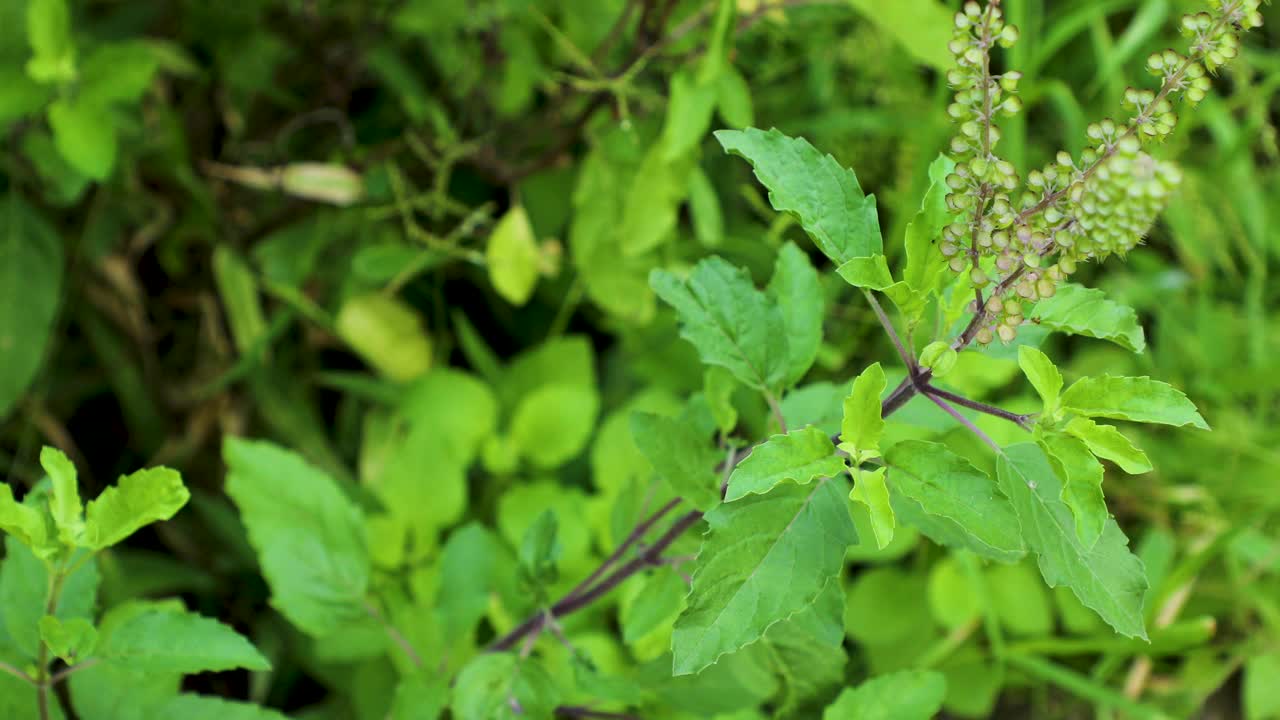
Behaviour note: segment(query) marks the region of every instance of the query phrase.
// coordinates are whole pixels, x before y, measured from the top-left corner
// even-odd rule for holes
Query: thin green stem
[[[999,445],[967,418],[966,418],[954,407],[944,400],[937,396],[926,392],[925,396],[950,415],[998,453],[1002,451]]]
[[[863,289],[864,295],[871,306],[878,320],[893,344],[900,358],[908,370],[909,376],[915,376],[917,367],[914,355],[908,351],[889,318],[881,305],[872,292]]]
[[[18,678],[30,684],[35,685],[37,681],[33,678],[21,670],[7,663],[0,661],[0,671]]]

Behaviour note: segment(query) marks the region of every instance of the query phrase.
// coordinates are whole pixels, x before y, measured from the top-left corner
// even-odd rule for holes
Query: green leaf
[[[40,453],[40,463],[51,480],[51,492],[50,511],[58,531],[59,538],[65,546],[75,546],[84,528],[83,508],[78,491],[76,468],[66,455],[56,448],[45,446]]]
[[[748,386],[764,391],[775,388],[785,380],[790,365],[783,312],[755,287],[748,274],[715,255],[701,261],[684,281],[664,270],[655,270],[650,277],[650,283],[656,293],[675,309],[681,321],[681,335],[696,347],[704,363],[724,366]]]
[[[26,660],[36,660],[40,645],[39,622],[47,613],[50,578],[48,561],[39,557],[13,537],[5,537],[4,542],[5,556],[0,565],[0,648],[11,646]],[[101,579],[96,562],[87,551],[77,550],[66,559],[75,570],[63,581],[56,609],[52,614],[65,621],[75,618],[91,620],[96,606],[98,587]],[[28,506],[45,502],[46,498],[42,494],[28,501]]]
[[[906,670],[873,678],[856,687],[844,690],[834,703],[825,709],[822,720],[930,720],[940,711],[947,692],[946,679],[942,674],[934,671]]]
[[[92,103],[102,106],[114,102],[132,103],[138,101],[149,86],[158,66],[157,55],[148,44],[138,41],[100,44],[85,59],[80,80],[81,93],[88,97]]]
[[[175,672],[144,672],[127,668],[115,663],[100,662],[80,667],[67,679],[73,706],[82,720],[148,720],[159,716],[160,708],[179,693],[182,675]],[[98,627],[98,646],[108,643],[112,634],[123,622],[137,615],[158,610],[181,611],[181,601],[133,601],[114,606],[103,615]]]
[[[661,246],[671,238],[679,218],[679,209],[686,196],[689,177],[695,165],[693,153],[669,159],[663,142],[656,142],[645,154],[623,204],[620,229],[622,254],[627,257],[641,256]],[[616,216],[610,222],[618,223]]]
[[[849,394],[844,400],[840,442],[840,448],[849,453],[857,463],[879,456],[879,444],[884,428],[880,398],[886,386],[886,378],[882,368],[878,362],[865,369],[854,381]]]
[[[1065,432],[1083,441],[1091,452],[1098,457],[1113,461],[1129,474],[1141,474],[1152,471],[1153,467],[1146,453],[1135,445],[1115,427],[1096,423],[1088,418],[1078,416],[1071,419],[1064,428]]]
[[[717,86],[717,104],[719,115],[730,128],[739,130],[753,126],[755,117],[754,108],[750,87],[740,70],[727,64],[718,77]]]
[[[1057,409],[1063,385],[1063,379],[1059,371],[1049,358],[1041,350],[1022,344],[1018,349],[1018,363],[1023,372],[1036,390],[1042,400],[1045,414],[1053,414]]]
[[[97,631],[89,620],[82,618],[74,618],[64,621],[55,616],[46,615],[39,621],[39,631],[41,639],[55,656],[72,665],[94,651],[98,636]]]
[[[1243,677],[1241,700],[1246,720],[1264,720],[1280,717],[1280,684],[1276,684],[1276,678],[1280,676],[1280,651],[1274,651],[1250,657],[1245,663]]]
[[[727,435],[738,425],[738,411],[732,401],[733,393],[739,386],[733,375],[721,366],[712,365],[707,367],[704,373],[703,393],[719,431]]]
[[[37,82],[54,84],[69,82],[75,77],[75,49],[70,26],[70,15],[66,0],[28,0],[26,17],[28,41],[34,54],[27,64],[27,71],[30,77]]]
[[[855,257],[863,257],[883,253],[883,246],[874,196],[865,196],[853,172],[842,167],[833,157],[821,153],[804,139],[788,137],[776,129],[767,132],[752,128],[740,131],[723,129],[714,134],[727,152],[743,157],[753,166],[757,178],[769,191],[769,199],[775,210],[795,216],[820,250],[838,266]]]
[[[940,155],[929,167],[930,184],[919,210],[906,228],[904,241],[907,259],[903,274],[903,281],[917,293],[926,296],[938,289],[942,281],[946,276],[947,260],[942,254],[938,244],[943,228],[952,222],[955,216],[947,207],[946,196],[951,192],[946,183],[946,177],[954,171],[955,162],[945,155]]]
[[[845,594],[841,582],[833,581],[827,584],[815,603],[769,629],[758,646],[765,662],[778,675],[783,687],[782,696],[775,701],[776,717],[792,716],[802,703],[827,693],[843,683],[848,658],[843,648],[843,616],[845,605]]]
[[[551,678],[539,663],[519,658],[511,653],[490,653],[479,656],[466,665],[458,675],[453,691],[452,711],[456,720],[549,720],[559,700],[559,691]]]
[[[49,105],[48,120],[53,133],[55,146],[64,159],[74,168],[93,180],[104,181],[109,177],[116,161],[117,151],[116,129],[109,109],[82,97],[75,99],[60,99]]]
[[[676,616],[683,610],[688,587],[683,577],[671,567],[660,567],[655,570],[632,601],[626,605],[622,617],[622,633],[624,642],[633,645],[661,626],[675,620]]]
[[[249,641],[230,627],[215,620],[194,613],[155,610],[138,614],[126,620],[110,634],[96,653],[99,657],[137,671],[193,673],[230,670],[241,668],[259,671],[269,670],[272,666]]]
[[[676,162],[697,148],[709,130],[717,98],[717,88],[714,77],[704,79],[687,70],[680,70],[673,74],[670,81],[670,94],[665,123],[660,143],[663,148],[662,159],[667,162]]]
[[[432,348],[431,339],[423,327],[418,313],[409,305],[398,299],[379,292],[350,297],[344,302],[335,319],[335,330],[367,363],[387,378],[401,382],[409,381],[425,373],[432,366]]]
[[[752,449],[751,453],[736,466],[730,475],[725,500],[731,502],[751,494],[765,494],[781,483],[791,482],[806,486],[816,478],[829,478],[837,476],[845,470],[845,461],[836,455],[835,448],[830,439],[820,428],[809,426],[786,434],[775,435]]]
[[[445,679],[440,677],[422,677],[408,676],[400,679],[396,687],[391,710],[386,720],[437,720],[448,704],[449,688]]]
[[[688,607],[676,622],[672,639],[673,671],[677,676],[696,673],[722,657],[758,640],[770,627],[812,604],[826,584],[839,574],[847,547],[858,541],[839,482],[823,479],[806,486],[780,485],[767,495],[748,497],[716,507],[704,516],[710,527],[696,561]]]
[[[540,586],[554,582],[557,577],[557,565],[563,550],[557,539],[559,523],[555,511],[550,508],[540,513],[524,534],[519,550],[518,558],[521,571],[531,584]]]
[[[1066,333],[1108,340],[1131,351],[1141,353],[1145,348],[1145,334],[1132,308],[1108,299],[1103,291],[1074,284],[1061,284],[1054,295],[1036,303],[1032,316],[1041,326]]]
[[[335,481],[297,456],[267,442],[251,441],[230,437],[224,441],[223,454],[228,468],[226,490],[238,508],[271,590],[271,603],[291,622],[308,634],[320,637],[365,614],[363,603],[369,583],[370,563],[362,515],[353,502],[344,496]]]
[[[523,306],[530,298],[537,281],[539,265],[541,258],[533,227],[523,206],[515,205],[497,222],[489,238],[485,255],[490,281],[499,295],[514,305]]]
[[[586,445],[594,428],[599,406],[599,398],[595,388],[577,385],[553,384],[537,389],[524,398],[516,407],[509,430],[511,439],[518,452],[539,468],[555,468],[576,456]]]
[[[1032,569],[1026,564],[992,566],[985,571],[985,583],[993,613],[1003,627],[1011,633],[1033,637],[1045,637],[1053,633],[1053,612],[1050,597],[1043,584]]]
[[[688,209],[695,236],[704,247],[717,247],[724,241],[724,215],[714,186],[704,171],[699,167],[695,167],[689,178],[688,189]]]
[[[48,541],[45,519],[39,511],[17,502],[14,498],[11,487],[6,483],[0,483],[0,530],[14,538],[23,545],[34,550],[44,547]]]
[[[100,550],[122,541],[142,527],[151,523],[170,519],[186,504],[190,496],[178,472],[163,467],[140,470],[119,479],[116,485],[106,489],[94,500],[88,503],[82,544],[93,550]]]
[[[1049,458],[1063,485],[1061,499],[1070,510],[1075,520],[1075,531],[1080,543],[1086,548],[1091,548],[1100,536],[1109,517],[1102,488],[1104,470],[1084,442],[1072,436],[1056,433],[1045,433],[1039,436],[1039,441]]]
[[[881,3],[874,0],[849,0],[850,4],[897,41],[916,60],[941,71],[949,70],[955,61],[947,49],[952,38],[953,24],[953,14],[947,7],[933,0],[898,0],[892,3]]]
[[[255,704],[228,700],[219,697],[190,694],[181,694],[164,704],[155,717],[178,718],[185,720],[288,720],[284,715],[276,711]]]
[[[636,445],[657,472],[676,494],[684,498],[698,509],[707,510],[720,502],[719,486],[720,476],[715,467],[724,458],[689,421],[645,412],[636,412],[631,415],[630,423],[633,439]]]
[[[872,471],[854,470],[854,488],[850,491],[849,498],[854,501],[863,503],[868,509],[874,535],[879,549],[883,550],[893,539],[895,524],[895,516],[891,505],[889,492],[885,481],[886,469],[882,467]]]
[[[1146,637],[1143,616],[1143,602],[1148,585],[1141,561],[1128,550],[1128,540],[1113,519],[1107,520],[1100,538],[1091,548],[1084,547],[1077,537],[1071,512],[1061,500],[1062,486],[1041,448],[1029,442],[1008,447],[997,459],[1000,488],[1010,499],[1021,524],[1026,542],[1038,556],[1041,573],[1051,587],[1066,585],[1086,607],[1090,608],[1119,633],[1131,637]]]
[[[14,192],[4,203],[3,226],[0,230],[0,355],[5,359],[0,365],[0,419],[4,418],[26,390],[38,372],[50,340],[62,290],[64,258],[61,239],[51,227]]]
[[[1006,562],[1017,560],[1026,552],[1018,520],[1008,500],[997,491],[996,482],[942,444],[908,439],[888,449],[885,459],[890,469],[896,511],[906,522],[923,513],[931,522],[916,525],[937,542],[960,548],[967,548],[986,557]],[[905,499],[912,510],[904,514],[901,499]]]
[[[807,255],[792,243],[788,242],[780,250],[776,260],[774,272],[767,290],[770,299],[781,309],[788,342],[788,368],[785,382],[787,386],[793,386],[802,379],[814,362],[823,338],[824,302],[823,293],[818,276]]]
[[[1178,426],[1190,425],[1207,431],[1209,427],[1190,400],[1179,390],[1168,384],[1145,377],[1114,377],[1108,375],[1100,377],[1086,377],[1074,383],[1062,396],[1063,408],[1081,415]]]

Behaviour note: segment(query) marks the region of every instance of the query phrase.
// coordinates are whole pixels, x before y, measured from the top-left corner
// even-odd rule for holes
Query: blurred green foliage
[[[0,16],[0,469],[17,496],[45,493],[38,448],[57,445],[75,460],[86,497],[141,465],[179,468],[193,496],[183,513],[99,554],[86,584],[66,618],[97,617],[102,637],[137,605],[168,597],[242,630],[271,664],[180,681],[174,672],[126,672],[109,665],[73,676],[67,700],[78,717],[388,718],[549,717],[558,706],[569,717],[773,717],[866,717],[897,697],[907,718],[945,711],[957,717],[1280,717],[1280,298],[1269,276],[1280,256],[1276,118],[1280,73],[1276,8],[1158,156],[1179,162],[1186,180],[1143,249],[1079,276],[1137,312],[1148,343],[1142,354],[1082,336],[1043,340],[1068,383],[1086,375],[1149,375],[1174,384],[1195,401],[1214,432],[1130,429],[1156,470],[1134,477],[1107,466],[1106,495],[1152,583],[1144,605],[1151,644],[1117,636],[1067,592],[1045,589],[1031,562],[1001,566],[937,546],[904,525],[883,548],[866,508],[850,504],[859,538],[822,602],[844,603],[842,634],[801,612],[699,674],[671,678],[672,625],[686,604],[681,566],[642,573],[509,654],[481,650],[574,588],[671,494],[633,437],[633,413],[736,449],[767,436],[772,408],[726,373],[705,370],[648,283],[652,269],[682,273],[712,252],[766,281],[787,241],[820,258],[792,216],[775,213],[744,162],[721,153],[712,129],[773,126],[835,156],[877,200],[886,253],[896,260],[950,134],[945,73],[953,3],[776,0],[272,0],[132,2],[101,0],[6,0]],[[1142,64],[1150,52],[1177,45],[1176,20],[1201,0],[1005,0],[1006,15],[1023,33],[1006,60],[1022,72],[1023,114],[1005,124],[1001,152],[1023,172],[1084,145],[1086,123],[1115,111],[1127,85],[1150,87]],[[792,424],[840,430],[840,401],[861,369],[880,360],[892,386],[903,374],[862,295],[819,265],[826,319],[814,369],[775,409]],[[958,355],[946,387],[1026,413],[1041,408],[1011,352],[998,346]],[[0,570],[0,662],[22,669],[35,625],[14,631],[40,566],[10,540]],[[995,466],[972,438],[918,398],[885,425],[885,439],[941,442],[986,472]],[[0,672],[0,717],[32,717],[32,697],[20,679]],[[981,416],[976,424],[1002,444],[1018,441],[1018,428]],[[671,546],[677,558],[696,553],[698,530]],[[50,629],[50,645],[75,646],[69,625]]]

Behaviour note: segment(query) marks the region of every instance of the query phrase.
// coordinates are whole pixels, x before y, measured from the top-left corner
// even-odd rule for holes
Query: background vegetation
[[[0,471],[19,496],[41,481],[40,446],[58,446],[76,463],[87,498],[136,467],[164,465],[180,470],[193,496],[185,511],[99,556],[99,607],[168,596],[239,629],[261,649],[273,669],[187,676],[182,688],[311,718],[414,717],[432,702],[421,676],[451,677],[544,601],[530,587],[559,598],[618,546],[651,501],[652,470],[631,440],[631,411],[675,412],[708,384],[701,364],[647,284],[652,268],[681,269],[714,252],[766,279],[784,240],[813,249],[791,218],[774,213],[745,163],[723,154],[708,129],[773,126],[831,153],[876,194],[891,255],[929,183],[927,168],[951,136],[945,75],[953,7],[929,0],[819,2],[738,0],[731,16],[706,0],[241,0],[223,3],[7,0],[0,20]],[[944,711],[957,717],[1280,717],[1280,305],[1269,277],[1280,251],[1276,126],[1278,10],[1267,7],[1264,25],[1159,155],[1179,161],[1187,178],[1144,249],[1081,276],[1139,311],[1150,342],[1143,355],[1085,338],[1044,340],[1068,379],[1090,373],[1153,375],[1184,389],[1214,432],[1137,431],[1157,470],[1144,476],[1108,475],[1106,495],[1153,581],[1147,604],[1153,645],[1118,638],[1063,593],[1044,590],[1032,563],[984,568],[904,529],[881,551],[855,509],[863,541],[847,557],[844,648],[819,663],[744,657],[692,678],[670,678],[669,635],[682,579],[678,565],[639,576],[531,645],[571,713],[641,707],[646,717],[815,716],[838,688],[902,668],[935,668],[949,679]],[[1177,45],[1176,20],[1199,0],[1006,0],[1006,14],[1023,32],[1008,61],[1021,70],[1025,114],[1006,125],[1001,151],[1021,169],[1042,166],[1057,148],[1081,149],[1087,122],[1114,112],[1127,85],[1150,86],[1142,66],[1149,52]],[[229,463],[250,482],[297,473],[273,510],[286,515],[311,492],[292,455],[257,464],[227,436],[262,438],[338,481],[366,518],[378,605],[339,624],[276,611],[236,510],[224,492]],[[822,266],[828,318],[817,364],[791,402],[824,408],[866,364],[895,358],[863,296]],[[1025,412],[1039,407],[998,342],[981,368],[964,352],[950,385]],[[539,579],[515,572],[528,529],[550,508],[558,519],[559,561]],[[147,693],[129,692],[112,711],[96,708],[106,691],[84,679],[68,705],[83,717],[147,717]],[[890,423],[971,454],[973,439],[909,408]],[[770,409],[749,393],[733,395],[740,440],[764,437]],[[0,674],[0,716],[24,717],[33,710],[21,681]],[[0,574],[0,620],[13,615],[14,547]],[[715,105],[710,127],[684,122],[689,102]],[[994,626],[1018,661],[993,658],[988,642]],[[643,692],[637,703],[618,700],[617,677]],[[167,676],[154,695],[176,692],[177,676]],[[674,548],[697,551],[692,535]]]

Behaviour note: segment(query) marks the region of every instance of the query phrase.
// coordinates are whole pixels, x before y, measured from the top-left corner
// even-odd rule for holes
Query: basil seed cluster
[[[1021,75],[1015,71],[993,74],[990,55],[992,46],[1011,47],[1018,39],[1017,27],[1005,23],[998,0],[982,5],[970,0],[955,17],[954,37],[949,46],[957,64],[947,78],[956,95],[947,112],[959,127],[950,149],[957,168],[948,178],[947,205],[959,218],[944,229],[940,248],[955,273],[966,273],[976,296],[970,310],[984,313],[975,340],[984,346],[997,338],[1006,343],[1014,340],[1029,305],[1054,295],[1058,284],[1075,272],[1081,262],[1126,254],[1141,242],[1183,178],[1178,168],[1143,151],[1146,144],[1167,138],[1176,127],[1175,101],[1183,100],[1193,105],[1204,99],[1211,84],[1209,75],[1239,54],[1241,32],[1261,25],[1260,0],[1208,0],[1209,10],[1184,17],[1180,28],[1189,41],[1188,56],[1169,49],[1148,57],[1147,70],[1162,81],[1158,91],[1128,88],[1123,101],[1130,117],[1122,123],[1107,119],[1087,127],[1090,144],[1077,159],[1061,151],[1047,167],[1029,172],[1024,184],[1014,166],[994,152],[1000,137],[996,116],[1012,116],[1022,109],[1016,91]]]

